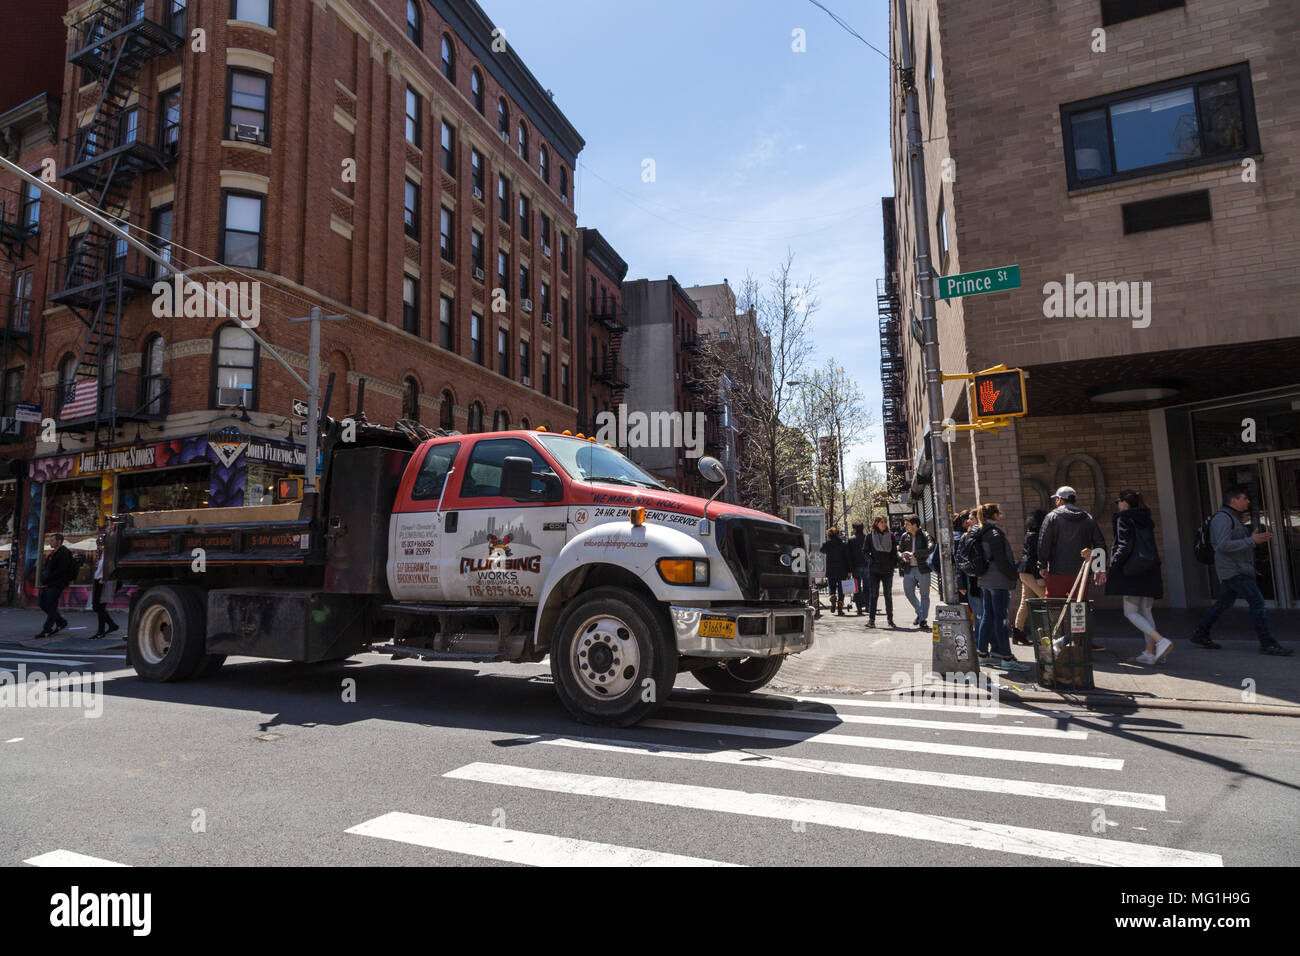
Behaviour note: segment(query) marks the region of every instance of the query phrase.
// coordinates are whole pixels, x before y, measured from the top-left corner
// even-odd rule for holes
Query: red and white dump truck
[[[230,655],[312,662],[374,652],[427,660],[539,662],[549,654],[556,690],[570,713],[583,722],[626,727],[666,702],[678,672],[691,671],[706,687],[728,691],[752,691],[771,681],[785,656],[808,649],[814,641],[804,534],[799,528],[761,512],[673,492],[614,449],[583,438],[546,432],[435,433],[403,421],[395,427],[325,419],[320,490],[293,503],[113,516],[106,543],[105,574],[135,583],[127,642],[129,662],[146,681],[175,681],[211,674]],[[705,459],[700,471],[722,481],[716,462]]]

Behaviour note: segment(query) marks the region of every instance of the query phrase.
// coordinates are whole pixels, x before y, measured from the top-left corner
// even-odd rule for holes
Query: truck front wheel
[[[716,665],[707,666],[692,672],[694,677],[707,688],[719,692],[742,693],[755,691],[766,685],[774,678],[784,660],[782,656],[722,660]]]
[[[136,601],[131,613],[127,644],[128,658],[139,676],[146,681],[161,682],[185,680],[195,676],[204,665],[207,656],[204,652],[206,610],[201,593],[192,587],[161,585],[149,589]]]
[[[636,593],[613,587],[599,587],[581,595],[566,608],[557,624],[549,650],[552,675],[561,701],[577,720],[590,724],[619,727],[632,725],[659,708],[669,697],[676,677],[677,653],[668,624],[647,600]]]

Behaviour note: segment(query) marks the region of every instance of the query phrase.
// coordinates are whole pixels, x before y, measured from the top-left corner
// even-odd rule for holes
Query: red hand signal
[[[994,387],[994,383],[990,380],[986,380],[980,383],[980,406],[981,410],[991,412],[995,407],[1000,391]]]

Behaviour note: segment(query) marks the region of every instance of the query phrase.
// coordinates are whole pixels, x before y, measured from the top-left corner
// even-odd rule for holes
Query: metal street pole
[[[332,321],[346,319],[346,315],[336,314],[325,316],[319,307],[313,306],[310,310],[309,316],[289,319],[293,323],[310,322],[310,334],[308,364],[307,400],[308,406],[304,493],[315,493],[317,486],[317,452],[320,408],[319,393],[320,322],[324,320]]]

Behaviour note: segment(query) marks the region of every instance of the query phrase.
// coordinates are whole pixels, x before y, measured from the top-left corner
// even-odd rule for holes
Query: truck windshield
[[[663,490],[667,488],[619,452],[603,445],[572,437],[549,434],[537,434],[537,438],[568,474],[575,479],[588,481],[605,480],[621,484],[631,484]]]

